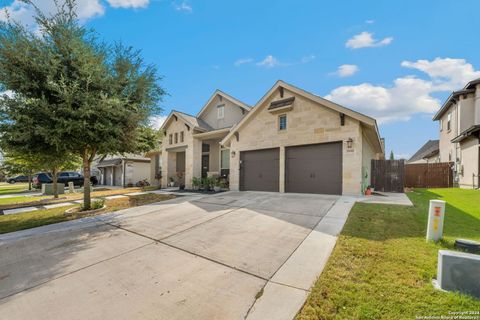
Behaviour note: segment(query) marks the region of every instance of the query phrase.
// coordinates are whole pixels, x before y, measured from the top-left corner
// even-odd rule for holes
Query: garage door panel
[[[331,143],[297,146],[286,148],[286,192],[307,193],[334,194],[342,194],[342,142]]]
[[[241,165],[240,170],[240,189],[244,191],[268,191],[279,192],[279,148],[270,149],[247,151],[240,152]]]

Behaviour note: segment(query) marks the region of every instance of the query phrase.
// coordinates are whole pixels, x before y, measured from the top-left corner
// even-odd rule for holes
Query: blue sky
[[[392,149],[398,156],[411,156],[426,140],[438,137],[437,124],[431,120],[433,114],[452,90],[458,89],[471,79],[480,77],[480,45],[475,35],[480,23],[476,14],[480,9],[480,2],[471,0],[455,1],[297,1],[290,0],[268,1],[225,1],[191,0],[187,1],[135,0],[79,0],[80,17],[107,41],[121,41],[141,50],[147,62],[155,64],[163,78],[162,85],[170,94],[162,104],[166,115],[172,109],[196,114],[214,91],[218,88],[253,106],[278,78],[376,118],[380,121],[380,134],[386,138],[388,152]],[[28,24],[30,9],[15,1],[3,1],[3,7],[8,7],[13,16]],[[50,0],[43,0],[38,4],[47,10],[52,7]]]

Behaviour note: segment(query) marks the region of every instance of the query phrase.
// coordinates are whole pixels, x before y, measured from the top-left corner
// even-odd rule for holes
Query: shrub
[[[91,205],[89,210],[94,210],[99,209],[103,207],[105,203],[105,200],[103,199],[97,199],[99,200],[92,201]],[[85,210],[83,206],[82,207],[81,211]]]

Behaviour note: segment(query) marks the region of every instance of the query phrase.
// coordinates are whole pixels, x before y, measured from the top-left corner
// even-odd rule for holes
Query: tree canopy
[[[39,30],[32,30],[12,20],[0,23],[0,83],[4,89],[15,93],[11,96],[5,96],[1,105],[1,124],[0,129],[3,139],[18,143],[22,141],[35,141],[39,152],[47,152],[62,157],[68,154],[75,154],[82,158],[86,186],[89,182],[91,162],[97,154],[109,154],[135,152],[148,148],[145,138],[148,134],[148,118],[161,112],[159,104],[165,92],[159,84],[160,79],[155,67],[144,62],[139,51],[119,43],[109,45],[99,39],[97,34],[80,23],[77,18],[75,0],[66,0],[64,5],[57,5],[57,12],[47,15],[37,9],[35,19]],[[85,208],[90,206],[90,188],[84,188]],[[32,0],[23,0],[33,6]]]

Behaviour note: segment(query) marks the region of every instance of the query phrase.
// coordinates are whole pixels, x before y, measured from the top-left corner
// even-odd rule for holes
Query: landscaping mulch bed
[[[174,192],[183,193],[191,193],[208,194],[215,194],[222,193],[227,191],[229,190],[222,190],[218,191],[210,190],[202,190],[186,189],[182,189],[184,190],[179,190]]]

